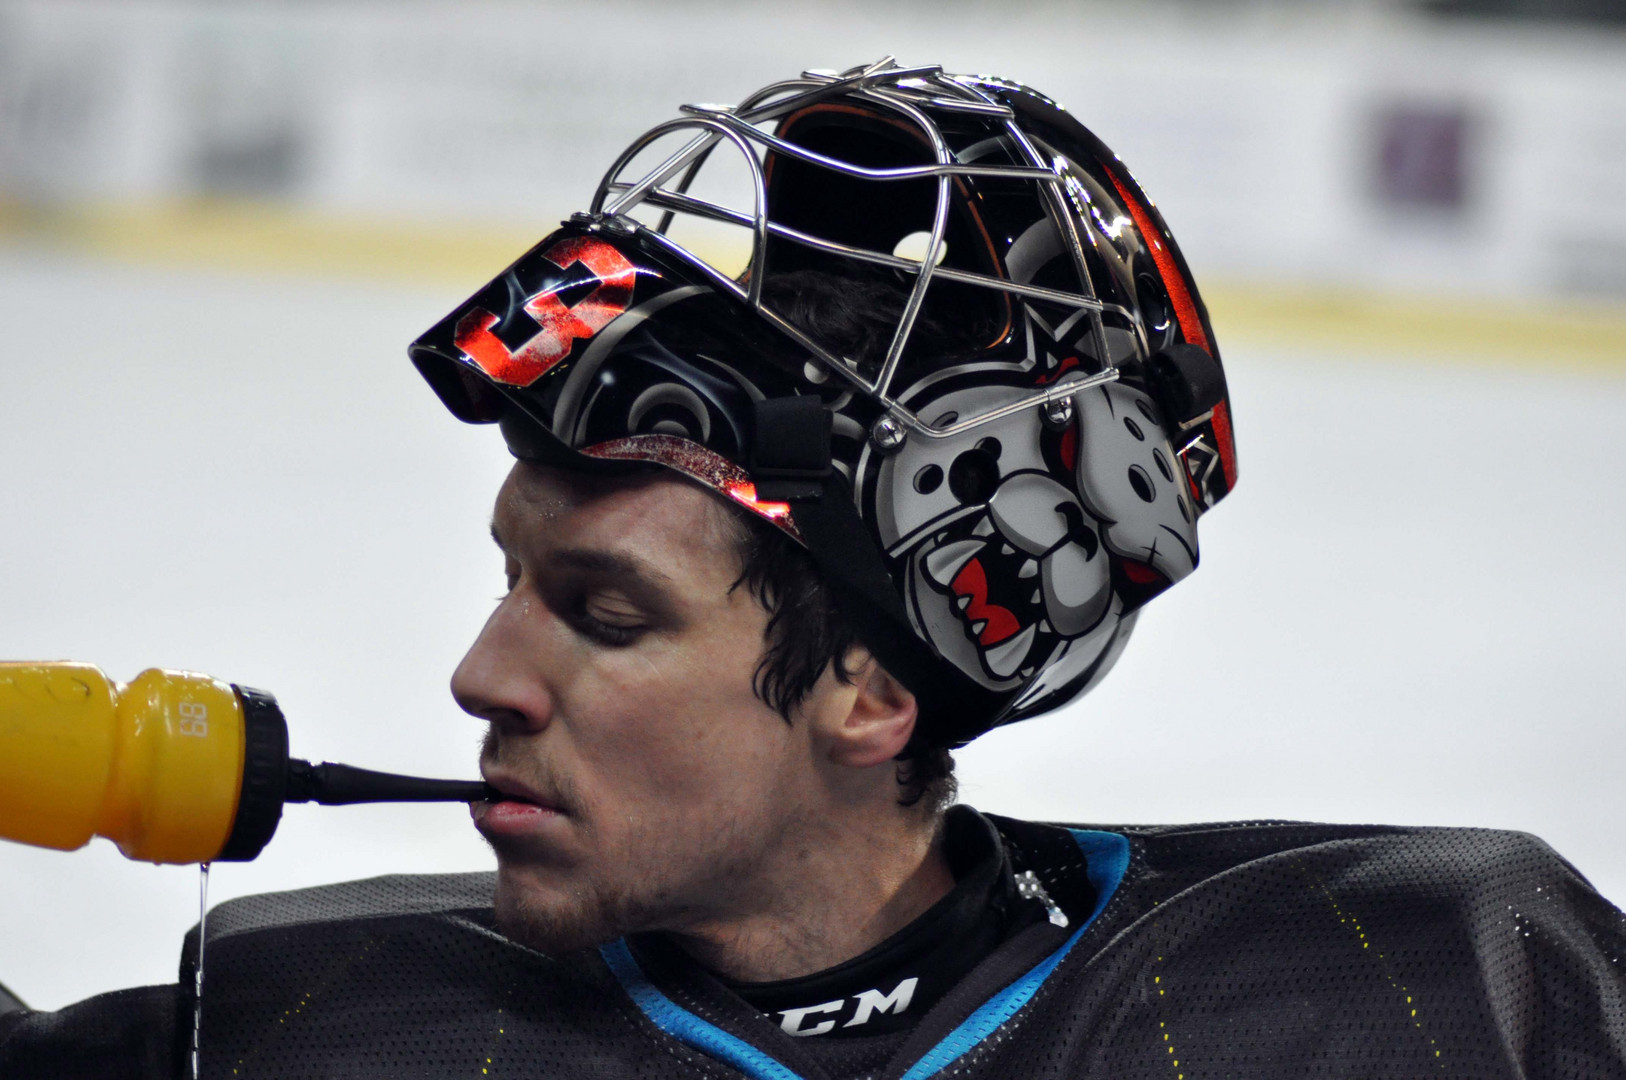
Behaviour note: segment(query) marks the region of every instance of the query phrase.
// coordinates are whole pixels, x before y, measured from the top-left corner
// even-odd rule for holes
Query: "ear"
[[[863,649],[854,646],[845,657],[847,670],[854,672],[850,703],[843,716],[830,718],[835,721],[827,731],[829,758],[834,764],[857,768],[866,768],[890,762],[903,750],[914,730],[919,715],[915,696]]]

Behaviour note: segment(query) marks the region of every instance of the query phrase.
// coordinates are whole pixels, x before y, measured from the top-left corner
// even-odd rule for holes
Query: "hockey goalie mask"
[[[611,168],[590,205],[413,344],[412,359],[453,413],[469,422],[499,422],[515,455],[586,469],[670,467],[784,530],[807,547],[862,641],[920,700],[925,738],[948,746],[1069,702],[1098,682],[1121,652],[1140,606],[1197,566],[1197,520],[1235,484],[1235,458],[1223,371],[1205,310],[1178,250],[1156,211],[1115,156],[1059,106],[1018,84],[886,61],[840,74],[812,73],[764,88],[734,107],[694,106],[640,138]],[[735,178],[708,187],[708,170]]]

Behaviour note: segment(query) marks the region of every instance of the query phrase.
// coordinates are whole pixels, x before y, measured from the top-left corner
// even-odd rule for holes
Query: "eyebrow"
[[[551,562],[568,566],[579,571],[597,574],[664,591],[670,591],[675,584],[669,575],[646,562],[634,556],[594,549],[568,548],[552,553]]]
[[[675,584],[670,576],[647,562],[634,556],[594,549],[568,548],[551,554],[549,561],[555,564],[561,564],[582,572],[617,578],[632,584],[662,591],[670,591]],[[494,516],[489,527],[492,540],[501,551],[508,553],[509,549]]]

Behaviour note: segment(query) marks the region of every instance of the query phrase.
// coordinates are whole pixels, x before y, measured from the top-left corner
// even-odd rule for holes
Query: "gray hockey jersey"
[[[1201,1080],[1220,1077],[1626,1077],[1626,919],[1539,839],[1508,832],[1272,823],[1161,827],[1063,827],[993,818],[1018,868],[1033,871],[1069,924],[1034,923],[1003,943],[905,1032],[878,1043],[793,1038],[705,972],[654,941],[624,940],[568,957],[547,957],[506,940],[492,927],[490,875],[394,877],[229,901],[210,914],[201,1057],[204,1077],[575,1078],[641,1077],[775,1080],[1083,1078],[1094,1080]],[[182,1076],[192,1026],[186,962],[178,985],[107,994],[59,1012],[0,1015],[0,1078]]]

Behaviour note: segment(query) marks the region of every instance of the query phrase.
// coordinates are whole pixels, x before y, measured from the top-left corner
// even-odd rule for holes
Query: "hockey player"
[[[612,168],[592,204],[413,344],[413,362],[457,417],[499,426],[517,462],[496,501],[494,528],[510,588],[452,680],[460,704],[489,723],[481,766],[503,798],[472,809],[499,858],[498,875],[385,879],[226,903],[211,918],[201,1060],[205,1076],[989,1077],[1626,1076],[1622,916],[1539,841],[1513,833],[1272,823],[1164,828],[1045,826],[953,808],[952,747],[1075,700],[1108,673],[1143,605],[1197,566],[1197,523],[1236,483],[1236,461],[1223,368],[1196,286],[1162,220],[1122,164],[1066,112],[1023,86],[884,62],[840,75],[808,75],[763,89],[733,109],[696,107],[644,137]],[[186,992],[159,987],[0,1023],[4,1075],[166,1075],[178,1067]],[[672,227],[685,217],[740,229],[751,250],[742,270],[721,271]],[[703,194],[705,171],[729,162],[747,179],[741,205]]]

